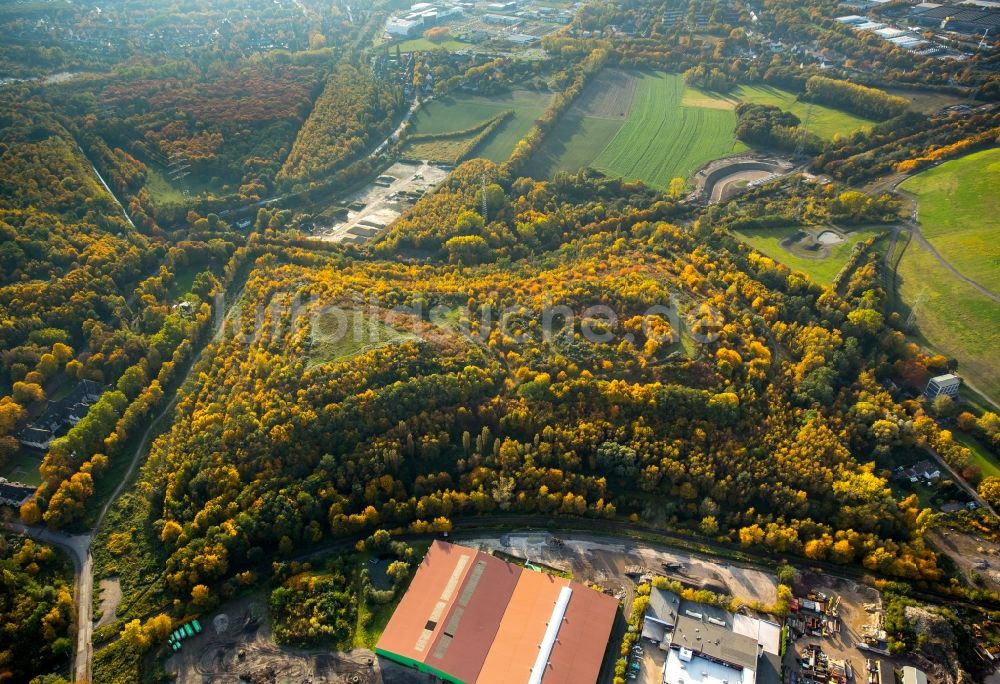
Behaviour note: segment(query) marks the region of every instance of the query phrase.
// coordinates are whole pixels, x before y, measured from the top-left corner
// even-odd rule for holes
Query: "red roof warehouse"
[[[379,655],[458,684],[516,684],[520,682],[536,684],[576,684],[597,681],[617,608],[617,600],[576,582],[513,565],[473,549],[436,541],[425,556],[410,586],[380,638],[376,650]]]

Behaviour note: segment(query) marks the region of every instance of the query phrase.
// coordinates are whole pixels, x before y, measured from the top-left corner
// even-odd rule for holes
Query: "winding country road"
[[[179,390],[191,376],[208,344],[220,339],[227,327],[224,323],[230,319],[242,297],[242,286],[226,309],[224,320],[217,327],[210,340],[204,344],[192,360],[184,376],[178,383],[171,399],[149,423],[134,451],[128,468],[116,487],[102,507],[91,530],[85,534],[73,535],[51,530],[43,526],[28,525],[18,522],[0,522],[1,526],[15,533],[25,535],[35,540],[59,547],[67,551],[73,560],[75,575],[75,600],[77,608],[76,645],[71,666],[72,678],[74,682],[89,684],[92,680],[93,646],[93,586],[94,582],[92,542],[111,507],[131,480],[140,462],[147,451],[157,425],[173,411],[179,398]]]

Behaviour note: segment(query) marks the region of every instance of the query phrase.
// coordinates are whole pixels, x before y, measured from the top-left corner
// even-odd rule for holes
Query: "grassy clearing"
[[[22,451],[11,456],[0,468],[0,476],[10,481],[19,482],[32,486],[37,486],[42,483],[39,468],[42,459]]]
[[[740,102],[751,102],[757,104],[772,105],[791,112],[805,123],[810,103],[798,101],[796,94],[766,85],[743,85],[726,94],[710,93],[694,88],[688,88],[685,93],[683,103],[687,106],[726,108],[732,109]],[[872,121],[838,110],[813,103],[807,128],[820,137],[829,139],[838,134],[848,134],[858,129],[869,128],[873,125]]]
[[[497,129],[475,154],[498,163],[506,160],[516,144],[531,128],[535,120],[545,110],[551,97],[550,93],[538,93],[530,91],[514,91],[501,95],[489,97],[470,95],[461,95],[437,99],[424,106],[414,118],[409,133],[414,134],[441,134],[473,128],[500,114],[504,111],[513,109],[516,113]]]
[[[145,188],[149,192],[154,204],[161,207],[186,205],[188,201],[181,188],[173,184],[166,174],[153,165],[148,165]]]
[[[953,438],[971,451],[974,461],[980,468],[983,477],[1000,477],[1000,461],[978,440],[971,436],[956,430],[953,433]]]
[[[343,317],[331,314],[319,317],[311,352],[309,358],[308,367],[345,359],[369,349],[407,340],[418,339],[415,335],[398,331],[373,318],[361,317],[357,326],[353,314]]]
[[[993,148],[948,161],[905,180],[900,187],[917,195],[921,232],[942,256],[961,273],[994,292],[1000,292],[1000,197],[997,193],[1000,182],[1000,148]]]
[[[935,257],[915,240],[911,240],[899,262],[897,295],[900,302],[901,313],[905,316],[909,314],[909,306],[922,297],[916,312],[916,339],[927,346],[959,360],[959,374],[972,379],[978,389],[993,397],[1000,395],[1000,368],[996,363],[996,350],[1000,348],[1000,306],[970,286],[954,277]]]
[[[882,231],[875,229],[860,229],[847,234],[847,239],[842,243],[830,247],[829,255],[825,258],[814,258],[790,251],[781,246],[780,242],[800,229],[792,227],[749,230],[736,233],[739,237],[762,253],[784,264],[793,270],[803,272],[818,282],[828,286],[847,262],[852,252],[854,245]]]
[[[907,98],[911,103],[911,109],[925,113],[933,113],[950,106],[964,103],[968,99],[952,95],[927,91],[900,89],[885,89],[889,94]]]

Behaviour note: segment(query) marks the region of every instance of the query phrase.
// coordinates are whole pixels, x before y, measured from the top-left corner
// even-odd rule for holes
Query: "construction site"
[[[378,660],[372,651],[359,649],[348,652],[298,649],[276,645],[272,637],[264,599],[258,595],[228,604],[222,611],[207,616],[201,621],[203,629],[184,638],[182,648],[176,648],[165,664],[165,669],[174,675],[177,682],[216,684],[243,682],[253,684],[378,684],[384,681],[407,682],[413,678],[383,676]]]

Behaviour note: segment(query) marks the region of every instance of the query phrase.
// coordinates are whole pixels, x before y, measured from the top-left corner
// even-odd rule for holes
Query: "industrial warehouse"
[[[437,541],[432,545],[378,643],[376,654],[456,684],[517,684],[565,684],[596,681],[601,668],[618,605],[612,597],[566,579],[514,565],[473,549]]]

